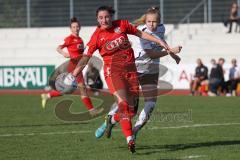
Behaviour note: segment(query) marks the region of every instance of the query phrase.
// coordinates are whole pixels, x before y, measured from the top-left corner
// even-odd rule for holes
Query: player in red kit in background
[[[70,26],[71,34],[64,39],[64,43],[63,44],[58,46],[57,48],[57,52],[58,52],[66,58],[70,58],[69,62],[67,66],[67,70],[69,73],[73,71],[81,58],[84,50],[84,45],[83,41],[79,35],[80,29],[80,24],[78,20],[75,17],[71,19]],[[90,115],[94,116],[101,112],[101,110],[98,110],[94,108],[90,99],[87,94],[82,72],[80,72],[76,78],[80,92],[82,101],[88,110],[90,114]],[[48,100],[53,97],[63,96],[62,95],[59,91],[55,90],[53,90],[49,92],[49,93],[41,95],[42,101],[42,107],[45,108],[47,100]],[[67,48],[68,52],[66,52],[62,49]]]
[[[107,124],[106,135],[109,138],[111,135],[111,129],[115,123],[119,122],[128,144],[128,148],[133,154],[135,151],[135,143],[133,138],[131,118],[135,115],[137,111],[138,97],[139,92],[138,89],[139,85],[137,75],[133,50],[126,34],[131,34],[157,43],[165,49],[170,52],[168,46],[165,42],[137,29],[133,26],[126,20],[117,20],[113,21],[112,18],[115,11],[111,7],[105,6],[100,6],[96,12],[97,20],[99,24],[96,29],[91,38],[84,51],[83,58],[79,62],[75,70],[66,77],[67,79],[71,80],[78,76],[84,68],[87,63],[94,52],[98,50],[103,59],[104,63],[104,75],[109,89],[112,94],[116,97],[119,108],[117,113],[112,116],[108,116],[107,120]]]

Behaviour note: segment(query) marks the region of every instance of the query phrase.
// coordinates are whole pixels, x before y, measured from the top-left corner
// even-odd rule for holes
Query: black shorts
[[[152,84],[157,85],[158,85],[159,73],[149,74],[142,73],[138,73],[138,77],[140,85]]]

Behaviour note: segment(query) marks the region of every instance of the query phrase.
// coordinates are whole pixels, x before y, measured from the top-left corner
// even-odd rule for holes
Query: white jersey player
[[[156,64],[159,64],[160,60],[159,58],[152,59],[147,52],[147,50],[158,51],[162,51],[162,48],[157,44],[153,42],[148,41],[143,39],[139,39],[136,41],[136,45],[134,49],[135,61],[138,73],[152,74],[153,72],[158,73],[158,68],[156,68]],[[145,23],[144,25],[139,26],[137,27],[138,29],[148,33],[156,37],[156,38],[164,40],[165,28],[163,24],[159,24],[156,29],[156,31],[152,31],[148,29],[148,28]]]

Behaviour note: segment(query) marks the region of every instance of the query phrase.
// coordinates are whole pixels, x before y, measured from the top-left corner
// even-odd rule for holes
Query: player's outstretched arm
[[[62,46],[58,46],[56,50],[56,51],[62,55],[66,58],[69,58],[70,57],[69,53],[65,52],[61,47]]]
[[[181,52],[182,48],[182,46],[177,46],[175,47],[170,49],[170,50],[173,54],[177,54]]]
[[[84,56],[83,54],[83,56],[78,63],[76,67],[72,73],[73,76],[75,77],[84,69],[88,62],[90,58],[89,56]]]
[[[181,59],[178,55],[172,53],[170,48],[167,43],[163,40],[157,38],[145,32],[138,30],[138,33],[137,31],[136,36],[138,36],[140,38],[148,40],[154,42],[158,44],[165,49],[168,54],[175,60],[178,65]]]
[[[169,54],[176,62],[178,65],[180,63],[181,59],[178,55],[175,55],[180,52],[182,48],[182,46],[176,46],[178,47],[171,48]]]
[[[170,49],[170,48],[166,42],[151,35],[145,32],[138,30],[138,33],[137,31],[136,36],[138,36],[140,38],[154,42],[158,44],[162,47],[167,51],[171,50]]]
[[[175,60],[178,65],[181,59],[178,55],[175,55],[181,52],[182,46],[176,46],[178,47],[170,48],[170,50],[166,51],[167,50],[163,51],[156,51],[151,49],[147,49],[145,50],[149,57],[153,59],[158,58],[165,57],[163,56],[169,55]]]
[[[145,49],[145,51],[148,55],[148,56],[153,59],[158,58],[160,58],[168,55],[168,52],[166,51],[158,51],[151,49]],[[172,52],[169,54],[177,54],[181,52],[182,47],[181,46],[177,46],[173,48],[170,48],[170,52]]]

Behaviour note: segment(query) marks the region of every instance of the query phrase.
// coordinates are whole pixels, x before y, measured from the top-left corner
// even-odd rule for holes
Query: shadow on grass
[[[165,152],[170,151],[176,151],[190,149],[205,147],[212,147],[221,146],[236,145],[240,145],[240,141],[238,140],[233,141],[229,140],[230,141],[218,141],[208,142],[196,143],[180,144],[162,145],[151,145],[145,146],[141,145],[137,146],[136,147],[137,154],[135,155],[149,155],[157,153]],[[122,148],[121,146],[120,148]]]

